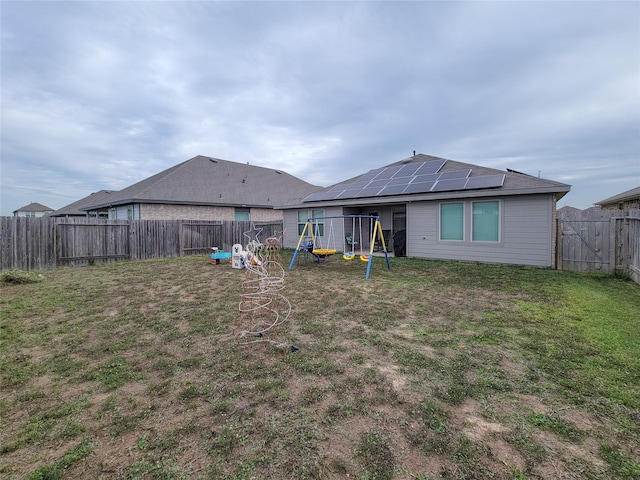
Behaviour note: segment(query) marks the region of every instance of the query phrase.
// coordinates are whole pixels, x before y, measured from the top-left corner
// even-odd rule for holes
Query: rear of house
[[[379,215],[389,252],[415,257],[552,267],[555,261],[555,222],[557,201],[570,190],[568,185],[509,170],[504,171],[418,154],[408,159],[376,169],[308,196],[303,202],[284,210],[285,246],[295,249],[306,218],[337,217],[345,215]],[[319,225],[320,241],[341,250],[346,248],[345,238],[350,232],[365,249],[369,247],[371,228],[369,220],[354,226],[350,219],[328,218],[314,223]]]

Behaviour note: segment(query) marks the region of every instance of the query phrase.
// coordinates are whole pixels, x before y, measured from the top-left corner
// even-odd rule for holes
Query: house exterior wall
[[[545,267],[553,266],[553,212],[554,204],[552,194],[460,200],[464,203],[464,241],[441,241],[439,230],[440,201],[419,202],[407,204],[407,256],[439,259],[446,259],[492,263],[518,264]],[[471,201],[498,200],[500,205],[499,242],[471,242]]]
[[[126,205],[113,208],[109,218],[127,220],[127,219],[158,220],[198,220],[221,221],[233,221],[235,218],[235,207],[223,206],[207,206],[185,205],[157,204],[136,204],[132,205]],[[282,221],[282,210],[258,208],[250,208],[250,220],[256,222]]]
[[[140,220],[140,204],[131,204],[129,205],[122,205],[115,207],[109,208],[108,213],[108,218],[111,220]]]
[[[268,209],[255,208],[251,208],[250,216],[252,221],[258,222],[283,221],[283,214],[282,210]]]
[[[18,211],[16,212],[15,212],[14,216],[19,217],[42,217],[49,214],[50,213],[52,213],[52,211]]]
[[[640,209],[640,198],[633,198],[618,202],[607,204],[600,205],[603,209],[612,210],[629,210]]]
[[[296,248],[300,237],[298,233],[298,212],[305,211],[308,219],[312,216],[312,210],[319,209],[324,210],[324,217],[343,216],[343,207],[339,206],[337,207],[328,207],[322,208],[320,207],[304,209],[290,209],[284,211],[283,224],[284,229],[283,248]],[[334,248],[335,243],[335,248],[339,251],[343,251],[345,233],[344,228],[344,221],[337,219],[332,222],[329,220],[325,220],[324,235],[318,239],[323,248]],[[333,223],[333,231],[330,232],[331,223]]]

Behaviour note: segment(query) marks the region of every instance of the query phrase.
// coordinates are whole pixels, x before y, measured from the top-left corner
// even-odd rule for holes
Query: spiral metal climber
[[[284,269],[278,261],[280,257],[279,247],[280,239],[276,237],[269,237],[265,246],[256,238],[251,239],[245,247],[247,254],[244,261],[245,273],[239,305],[239,320],[235,335],[238,345],[248,345],[262,343],[267,343],[280,347],[287,347],[287,344],[278,339],[279,327],[287,320],[291,313],[292,307],[289,301],[283,293],[285,285],[285,274]]]

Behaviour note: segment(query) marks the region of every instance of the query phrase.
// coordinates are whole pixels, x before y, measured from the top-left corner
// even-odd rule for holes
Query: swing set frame
[[[313,224],[317,225],[319,220],[331,220],[331,225],[329,231],[330,236],[334,235],[333,228],[333,219],[350,219],[362,221],[364,218],[373,221],[373,227],[368,256],[361,254],[360,259],[367,262],[365,278],[369,279],[375,243],[377,238],[379,240],[386,260],[387,269],[391,268],[390,262],[379,216],[365,215],[348,215],[344,216],[332,216],[308,218],[301,233],[288,270],[292,270],[297,256],[298,252],[302,250],[308,250],[308,246],[301,247],[305,237],[311,237],[312,247],[311,253],[318,258],[320,264],[320,258],[337,253],[336,249],[324,248],[316,248],[316,232]],[[360,238],[360,243],[362,246],[362,238]]]

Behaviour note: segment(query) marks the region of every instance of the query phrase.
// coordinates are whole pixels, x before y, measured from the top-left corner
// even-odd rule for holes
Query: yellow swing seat
[[[360,258],[361,261],[368,262],[369,260],[369,255],[364,254],[360,254],[359,258]]]
[[[332,255],[337,253],[336,249],[315,249],[311,251],[313,255],[323,256],[327,256]]]
[[[352,253],[346,253],[346,251],[343,255],[343,259],[349,261],[354,259],[355,257],[356,256]]]

